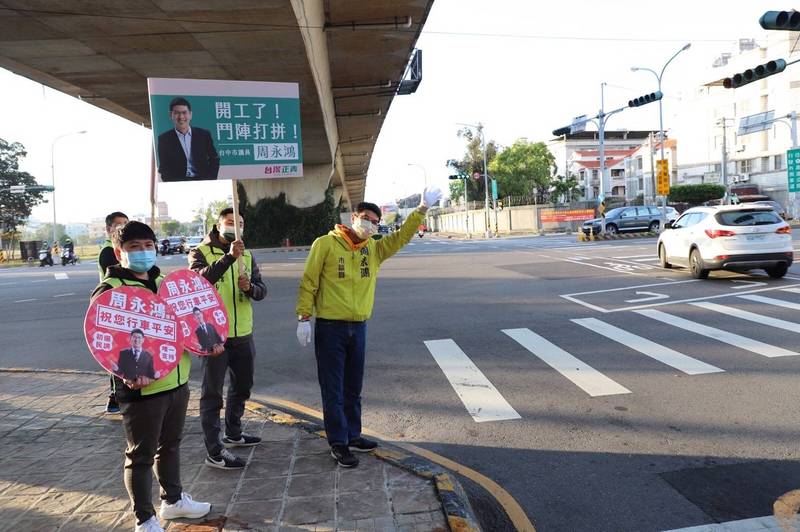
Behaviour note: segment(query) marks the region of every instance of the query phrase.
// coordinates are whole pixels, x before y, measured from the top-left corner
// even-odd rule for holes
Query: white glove
[[[297,339],[301,346],[305,347],[311,342],[312,336],[311,325],[310,321],[299,321],[298,324],[296,333]]]
[[[425,187],[425,188],[422,194],[422,206],[429,208],[433,206],[437,202],[441,199],[442,195],[442,191],[436,186],[429,187]]]

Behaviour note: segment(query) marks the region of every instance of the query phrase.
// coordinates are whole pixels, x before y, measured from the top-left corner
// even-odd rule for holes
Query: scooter
[[[49,264],[50,266],[54,265],[51,252],[49,248],[44,248],[39,251],[38,255],[40,262],[40,267],[44,267],[44,266]]]
[[[76,265],[79,261],[78,256],[73,252],[67,249],[63,249],[61,253],[61,262],[62,266],[66,266],[67,264]]]
[[[421,238],[423,237],[424,233],[424,231],[423,230],[419,230],[418,233],[418,237]]]

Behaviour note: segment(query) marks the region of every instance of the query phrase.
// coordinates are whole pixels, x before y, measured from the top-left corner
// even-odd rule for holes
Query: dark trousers
[[[220,436],[220,411],[223,405],[223,389],[226,373],[230,376],[225,408],[225,434],[237,440],[242,434],[241,421],[245,406],[245,402],[249,399],[253,382],[255,349],[252,335],[244,338],[229,338],[225,343],[225,351],[217,356],[206,356],[202,358],[203,374],[200,403],[200,413],[206,448],[209,456],[217,456],[223,448]]]
[[[366,322],[349,322],[319,319],[315,322],[315,352],[323,406],[324,422],[328,443],[332,445],[346,445],[361,435],[361,397],[365,360]]]
[[[157,479],[161,487],[160,492],[161,499],[173,504],[181,498],[182,488],[180,477],[180,445],[189,397],[189,388],[186,384],[169,392],[163,393],[154,397],[120,404],[127,444],[124,467],[124,482],[133,504],[133,509],[139,524],[147,521],[155,512],[152,502],[152,470],[155,461]]]

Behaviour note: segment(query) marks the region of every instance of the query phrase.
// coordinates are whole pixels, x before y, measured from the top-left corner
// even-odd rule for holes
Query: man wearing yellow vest
[[[127,444],[124,467],[124,482],[132,502],[136,521],[135,532],[163,532],[152,502],[152,474],[154,462],[157,479],[161,487],[161,503],[159,515],[162,519],[197,518],[205,516],[210,510],[211,504],[193,501],[189,495],[183,492],[180,475],[180,445],[189,397],[188,381],[191,362],[189,355],[184,352],[176,368],[157,380],[142,375],[134,380],[114,378],[115,395],[120,407]],[[104,278],[91,295],[93,299],[105,291],[124,286],[137,286],[156,293],[163,277],[155,264],[156,254],[156,238],[151,228],[144,223],[132,221],[119,228],[112,236],[115,255],[121,264],[109,266]]]
[[[233,447],[246,447],[258,445],[262,438],[242,433],[241,421],[246,401],[249,397],[253,383],[255,348],[253,338],[253,321],[252,300],[259,301],[266,297],[267,290],[255,261],[241,239],[236,240],[233,209],[227,208],[219,213],[218,222],[200,245],[191,252],[189,258],[190,269],[196,271],[216,287],[228,313],[229,331],[224,349],[203,358],[203,378],[200,402],[201,421],[207,453],[206,465],[221,469],[242,469],[246,462],[226,449]],[[229,384],[225,407],[225,434],[221,435],[220,411],[223,405],[223,389],[226,371],[229,375]],[[240,215],[239,224],[240,231],[244,230],[244,222]],[[240,274],[239,260],[244,264],[244,273]]]
[[[371,316],[378,270],[383,262],[394,254],[410,241],[419,225],[423,223],[425,211],[442,197],[439,188],[425,188],[419,208],[409,215],[399,230],[379,240],[371,238],[377,232],[381,214],[380,208],[374,204],[365,202],[358,204],[351,218],[351,227],[338,225],[326,235],[315,239],[307,258],[299,289],[296,308],[298,316],[297,338],[302,346],[309,345],[312,336],[310,318],[315,315],[314,344],[323,407],[324,425],[332,456],[341,467],[356,467],[359,461],[351,452],[368,452],[377,447],[377,443],[361,436],[361,394],[365,362],[366,322]]]
[[[99,279],[102,282],[106,274],[107,269],[111,266],[120,264],[116,256],[111,239],[113,234],[117,228],[125,225],[129,221],[128,216],[121,212],[117,211],[106,216],[105,221],[105,229],[107,237],[102,246],[98,258],[98,267]],[[106,414],[117,414],[121,411],[115,397],[113,379],[112,377],[110,391],[106,408]]]

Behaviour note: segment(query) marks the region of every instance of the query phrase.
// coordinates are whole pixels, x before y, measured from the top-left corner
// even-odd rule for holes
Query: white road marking
[[[753,518],[728,522],[711,524],[707,524],[665,531],[666,532],[764,532],[772,531],[777,532],[795,530],[800,530],[800,517],[796,516],[786,520],[779,520],[772,516],[764,516],[766,517]]]
[[[502,331],[540,359],[593,397],[631,393],[632,392],[559,347],[527,328],[507,329]]]
[[[37,299],[35,298],[31,298],[33,299],[29,299],[17,300],[13,302],[15,303],[21,303],[25,302],[36,301]]]
[[[644,275],[646,274],[624,270],[620,270],[615,268],[593,264],[585,262],[572,260],[568,259],[560,259],[564,261],[582,265],[603,269],[613,271],[617,273],[624,273],[634,275]]]
[[[29,282],[33,283],[41,283],[48,282],[48,280],[34,280]]]
[[[654,292],[644,291],[635,291],[635,295],[647,295],[647,297],[625,300],[626,303],[635,303],[640,302],[660,300],[669,298],[668,295]]]
[[[494,386],[452,339],[424,341],[424,343],[443,372],[469,413],[476,422],[497,421],[522,418],[511,406]]]
[[[691,305],[721,313],[757,323],[796,333],[800,333],[800,323],[797,323],[762,315],[737,308],[708,302],[696,302]]]
[[[660,259],[657,257],[651,257],[647,258],[644,258],[634,259],[635,262],[650,262],[657,261]]]
[[[663,363],[690,375],[724,372],[724,370],[688,356],[684,354],[594,318],[586,318],[584,319],[572,319],[571,321],[641,353]]]
[[[642,288],[652,286],[664,286],[664,285],[696,282],[699,280],[684,280],[653,284],[585,292],[560,295],[560,297],[594,310],[605,313],[628,311],[666,305],[670,305],[735,296],[740,295],[735,293],[721,294],[682,299],[639,305],[609,309],[588,303],[581,300],[576,296],[588,295],[607,292],[612,292],[622,290],[630,290],[636,288]],[[779,289],[776,287],[772,286],[766,288],[756,289],[743,293],[750,294]],[[800,288],[787,288],[781,290],[800,293]]]
[[[69,279],[69,277],[67,273],[54,273],[54,276],[56,280],[65,280]]]
[[[701,324],[654,309],[634,310],[640,315],[646,316],[670,325],[714,339],[724,343],[768,357],[798,356],[797,353],[746,337]]]
[[[792,287],[788,288],[784,288],[780,290],[793,293],[800,293],[800,288]]]
[[[612,257],[615,259],[636,259],[646,257],[652,257],[652,254],[647,254],[645,255],[634,255],[628,256]]]
[[[768,284],[764,282],[751,281],[743,280],[731,280],[731,282],[736,283],[742,283],[742,286],[737,286],[731,287],[735,290],[750,288],[752,288],[755,286],[765,286]]]
[[[57,298],[62,297],[73,296],[77,294],[73,293],[65,293],[63,294],[56,294],[51,297]]]
[[[774,298],[756,295],[740,295],[739,298],[766,304],[777,306],[794,310],[800,310],[800,304],[786,301]]]

